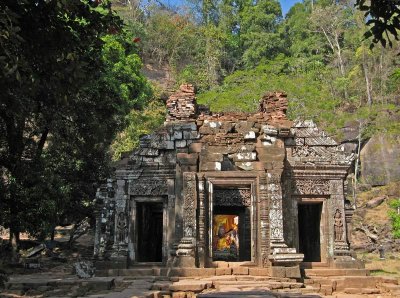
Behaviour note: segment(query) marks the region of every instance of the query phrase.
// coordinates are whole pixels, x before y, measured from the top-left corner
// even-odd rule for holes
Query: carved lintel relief
[[[226,188],[224,189],[214,189],[214,204],[220,206],[245,206],[247,207],[251,205],[251,192],[250,188],[244,189],[235,188],[237,189],[230,189]]]
[[[293,189],[292,187],[293,194],[298,195],[303,195],[307,194],[316,195],[325,195],[329,194],[329,189],[330,187],[329,180],[313,179],[308,179],[306,180],[295,180],[293,184],[292,185]]]
[[[319,156],[316,151],[314,151],[311,147],[304,145],[306,146],[297,146],[293,148],[292,152],[292,156],[295,157],[319,157]],[[298,143],[298,139],[296,139],[296,146]]]
[[[130,194],[133,195],[147,195],[158,196],[167,195],[168,193],[168,185],[166,180],[162,179],[142,179],[138,180],[134,180],[130,185]]]
[[[197,202],[196,179],[196,173],[187,172],[183,174],[183,223],[184,237],[196,237],[196,215]]]

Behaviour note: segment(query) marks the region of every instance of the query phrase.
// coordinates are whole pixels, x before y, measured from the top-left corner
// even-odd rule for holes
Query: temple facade
[[[213,113],[196,104],[194,89],[191,85],[183,85],[167,101],[168,114],[165,125],[152,134],[141,138],[139,147],[119,162],[114,175],[98,190],[96,198],[96,227],[94,256],[98,263],[105,263],[112,268],[130,268],[147,264],[170,268],[213,268],[224,262],[269,270],[273,276],[275,269],[286,270],[296,276],[299,265],[333,267],[352,266],[353,262],[348,240],[348,232],[352,211],[345,197],[345,180],[354,157],[345,153],[344,149],[322,131],[311,121],[290,122],[286,116],[287,104],[286,94],[272,93],[263,96],[257,113]]]

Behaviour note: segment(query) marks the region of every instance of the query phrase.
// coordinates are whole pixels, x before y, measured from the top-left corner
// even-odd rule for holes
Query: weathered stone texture
[[[347,255],[348,249],[345,228],[344,191],[344,180],[354,156],[346,154],[334,140],[318,129],[312,121],[299,121],[294,124],[286,118],[287,99],[284,93],[270,93],[264,96],[256,113],[213,113],[197,105],[193,85],[184,85],[167,100],[167,122],[152,134],[141,138],[139,147],[117,164],[114,178],[97,191],[96,216],[95,257],[102,260],[110,260],[112,265],[141,263],[140,254],[140,237],[151,237],[151,233],[157,233],[158,239],[151,239],[161,243],[161,263],[173,268],[169,272],[196,276],[202,272],[189,267],[215,267],[213,245],[222,238],[213,229],[214,215],[227,214],[239,215],[240,248],[236,260],[250,262],[253,267],[232,266],[227,262],[219,263],[217,269],[201,268],[219,275],[235,274],[240,275],[257,274],[297,278],[299,273],[298,265],[303,259],[303,254],[298,252],[298,204],[307,202],[323,204],[321,247],[326,262],[336,254]],[[158,230],[151,226],[151,220],[143,220],[144,216],[159,218]],[[185,285],[177,290],[188,290]]]
[[[373,186],[385,185],[394,181],[400,180],[400,157],[400,136],[381,135],[374,135],[361,150],[361,174],[365,182]]]

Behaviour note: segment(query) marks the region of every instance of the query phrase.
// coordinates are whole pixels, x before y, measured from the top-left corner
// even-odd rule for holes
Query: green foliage
[[[0,108],[0,224],[10,228],[12,234],[27,231],[42,238],[49,234],[57,224],[76,221],[91,214],[90,202],[93,198],[97,182],[108,176],[109,146],[117,131],[124,127],[127,115],[131,109],[143,107],[151,95],[150,88],[140,72],[141,63],[129,34],[123,31],[121,20],[110,11],[107,1],[101,2],[73,0],[67,1],[58,0],[42,1],[13,0],[0,2],[0,87],[2,91],[2,100]]]
[[[394,199],[389,202],[390,207],[394,209],[389,211],[389,217],[391,221],[392,225],[392,231],[394,238],[400,238],[400,212],[399,214],[400,206],[400,199]]]
[[[242,61],[247,68],[257,66],[261,60],[274,58],[282,49],[282,41],[277,33],[277,27],[279,18],[282,16],[281,8],[279,2],[275,0],[262,0],[258,1],[244,1],[242,11],[239,12],[240,20],[240,34],[243,45]]]
[[[123,34],[107,35],[103,37],[104,44],[102,54],[102,58],[105,64],[107,72],[104,78],[106,84],[112,87],[119,97],[129,104],[129,107],[139,109],[143,108],[150,97],[152,92],[151,88],[146,79],[140,72],[142,67],[142,63],[136,48],[131,41],[135,38],[129,32],[125,31]]]
[[[306,69],[307,63],[303,64],[293,58],[279,56],[274,60],[250,70],[238,71],[229,76],[227,76],[221,86],[198,96],[199,103],[206,104],[210,106],[213,111],[227,111],[231,110],[240,111],[255,111],[259,101],[263,94],[269,91],[282,90],[288,93],[290,100],[289,112],[290,118],[307,117],[324,121],[329,121],[336,116],[329,112],[336,107],[339,102],[330,96],[327,83],[323,81],[324,74],[326,70],[323,65],[314,64],[314,68],[310,67]],[[319,98],[325,98],[322,102]]]
[[[113,160],[119,160],[124,152],[129,152],[136,148],[139,144],[139,138],[144,135],[151,133],[161,125],[165,119],[166,112],[164,103],[153,99],[143,111],[133,110],[129,113],[128,118],[128,125],[123,131],[118,134],[113,143],[111,147],[113,154]]]

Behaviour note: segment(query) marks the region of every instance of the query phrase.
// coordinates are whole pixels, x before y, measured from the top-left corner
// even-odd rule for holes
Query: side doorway
[[[133,197],[132,204],[132,225],[133,231],[131,232],[134,255],[132,259],[132,265],[136,265],[145,263],[150,264],[154,263],[159,264],[165,263],[167,258],[166,253],[168,245],[167,232],[168,228],[167,211],[167,202],[166,198],[160,197]]]
[[[298,226],[299,252],[304,254],[304,262],[326,262],[326,242],[323,233],[325,227],[324,212],[324,200],[301,200],[298,204]]]

